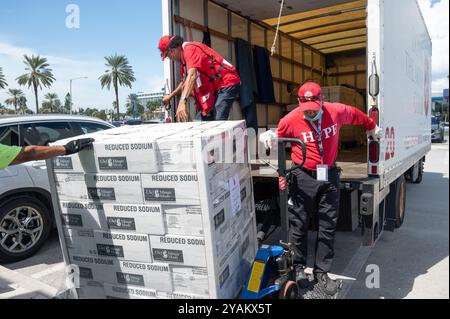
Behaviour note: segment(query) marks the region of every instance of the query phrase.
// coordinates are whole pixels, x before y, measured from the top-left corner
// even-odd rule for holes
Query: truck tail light
[[[379,112],[378,108],[374,107],[372,107],[369,112],[369,116],[378,126],[379,124]]]
[[[380,146],[378,142],[372,141],[369,144],[369,161],[372,163],[377,163],[379,162],[380,150]]]

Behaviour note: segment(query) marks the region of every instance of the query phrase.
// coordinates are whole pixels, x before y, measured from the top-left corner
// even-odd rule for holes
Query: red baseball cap
[[[299,106],[301,111],[305,111],[309,110],[314,111],[319,111],[321,108],[321,86],[316,83],[312,82],[308,82],[303,85],[299,88],[298,94]]]
[[[166,36],[161,37],[159,41],[158,47],[161,52],[161,56],[163,61],[164,61],[167,55],[167,50],[166,52],[167,47],[172,39],[175,37],[173,36],[171,37],[166,35]]]

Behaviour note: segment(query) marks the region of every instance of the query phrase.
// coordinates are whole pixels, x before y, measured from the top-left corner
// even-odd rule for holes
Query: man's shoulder
[[[301,113],[300,108],[297,107],[286,115],[280,120],[280,123],[290,123],[292,120],[297,119],[301,116],[302,112]]]

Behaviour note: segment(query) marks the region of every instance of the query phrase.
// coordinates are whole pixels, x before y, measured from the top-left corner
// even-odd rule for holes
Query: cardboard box
[[[172,235],[199,236],[199,237],[204,236],[204,230],[202,218],[201,206],[165,205],[162,205],[164,218],[166,229],[167,234]],[[151,233],[154,234],[159,234],[157,233]]]
[[[80,278],[81,279],[99,282],[116,282],[116,272],[120,272],[120,265],[118,260],[114,258],[107,258],[95,256],[86,256],[73,254],[69,254],[69,258],[72,265],[78,267]]]
[[[71,228],[98,229],[102,229],[102,224],[101,217],[102,213],[98,213],[103,211],[103,203],[87,202],[73,202],[61,201],[60,204],[61,217],[63,226]]]
[[[206,261],[205,238],[199,237],[177,236],[173,235],[159,236],[154,236],[150,235],[150,243],[153,260],[156,262],[162,262],[166,263],[190,266],[206,267]]]
[[[98,256],[111,257],[117,258],[120,260],[135,261],[139,261],[151,263],[153,261],[150,253],[149,238],[147,234],[136,234],[113,232],[95,231],[95,242]]]
[[[125,204],[104,204],[104,215],[102,227],[104,229],[108,229],[114,231],[127,231],[145,234],[165,235],[166,229],[163,217],[163,210],[161,205]]]
[[[64,228],[66,244],[70,255],[97,256],[107,258],[116,258],[114,259],[133,261],[152,262],[149,243],[149,239],[147,234],[126,233],[118,232],[111,232],[85,229],[81,230]]]
[[[196,173],[182,172],[184,173],[167,172],[154,174],[142,174],[142,190],[145,203],[155,203],[185,205],[199,205],[199,201],[200,195],[198,187],[198,177]]]
[[[121,299],[157,299],[157,291],[153,289],[150,289],[137,286],[118,285],[114,284],[104,283],[104,293],[107,299],[116,299],[114,298]]]
[[[174,287],[172,282],[171,270],[168,264],[148,263],[125,261],[120,261],[120,265],[121,271],[116,273],[117,277],[115,283],[126,285],[139,286],[155,289],[159,291],[173,291]]]
[[[58,173],[55,176],[58,194],[61,201],[94,201],[128,203],[143,203],[141,188],[141,176],[138,174],[92,174],[72,173],[68,174]]]
[[[173,284],[173,291],[180,293],[192,293],[197,295],[201,295],[207,297],[209,296],[209,283],[207,269],[199,267],[186,267],[182,266],[172,265],[171,268],[171,273]]]

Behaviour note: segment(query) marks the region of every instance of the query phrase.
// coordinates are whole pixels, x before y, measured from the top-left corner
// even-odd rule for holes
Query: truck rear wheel
[[[387,217],[393,221],[396,228],[400,228],[403,224],[406,212],[406,181],[404,175],[402,175],[394,182],[390,186],[390,192],[387,198],[386,208],[387,210]]]

